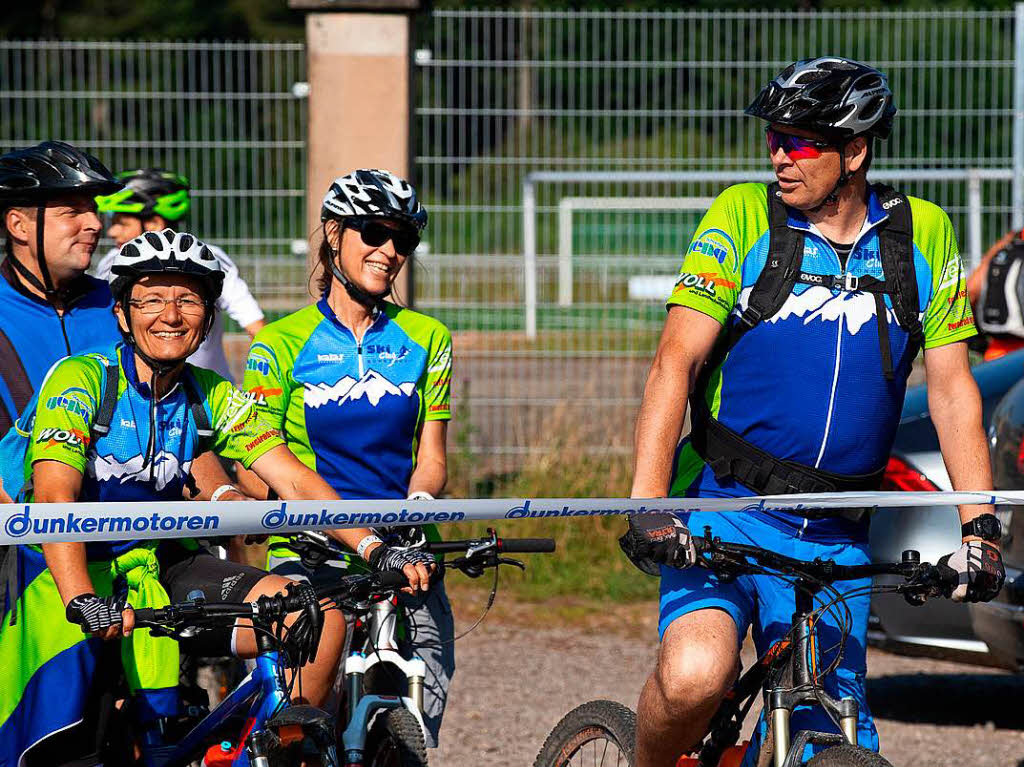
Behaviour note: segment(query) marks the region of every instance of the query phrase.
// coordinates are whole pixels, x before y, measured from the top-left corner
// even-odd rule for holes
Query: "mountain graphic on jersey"
[[[89,472],[98,482],[117,481],[122,484],[129,481],[150,482],[150,466],[144,466],[144,459],[142,455],[137,455],[124,462],[119,461],[113,456],[101,456],[97,455],[89,465]],[[153,482],[157,491],[162,491],[168,484],[185,476],[190,468],[191,461],[180,464],[177,455],[162,451],[156,455],[152,469]]]
[[[841,318],[845,318],[844,326],[851,335],[856,335],[865,324],[877,322],[875,312],[875,300],[872,294],[864,293],[851,293],[844,291],[835,296],[831,289],[820,286],[811,286],[798,295],[794,294],[789,296],[779,311],[765,322],[773,324],[787,320],[791,317],[803,318],[803,324],[807,325],[816,319],[826,322],[838,322]],[[739,306],[745,308],[748,304],[751,288],[745,288],[740,297]],[[887,306],[886,315],[890,325],[896,321],[892,312]]]
[[[411,397],[415,391],[416,382],[408,382],[396,385],[377,371],[369,370],[358,380],[346,375],[334,384],[305,384],[304,402],[307,407],[315,409],[330,402],[336,402],[340,405],[364,398],[375,408],[385,396]]]

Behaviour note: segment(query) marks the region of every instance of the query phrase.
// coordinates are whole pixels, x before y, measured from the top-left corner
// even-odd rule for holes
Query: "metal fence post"
[[[1014,177],[1012,183],[1012,228],[1020,230],[1024,224],[1024,3],[1018,2],[1015,6],[1014,41],[1015,45],[1014,56],[1015,65],[1014,70],[1015,81],[1014,100],[1013,159]]]
[[[537,261],[536,210],[535,187],[530,173],[523,181],[523,201],[524,265],[525,334],[528,339],[536,339],[537,329]]]

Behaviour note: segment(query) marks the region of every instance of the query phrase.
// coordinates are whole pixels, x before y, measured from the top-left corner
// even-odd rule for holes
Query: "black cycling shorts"
[[[191,551],[173,541],[159,545],[157,556],[160,563],[160,579],[172,602],[187,601],[201,595],[208,602],[241,602],[259,581],[269,574],[265,571],[246,565],[218,558],[205,549]],[[181,650],[186,654],[203,657],[219,657],[231,654],[231,628],[199,631],[194,637],[181,640]]]

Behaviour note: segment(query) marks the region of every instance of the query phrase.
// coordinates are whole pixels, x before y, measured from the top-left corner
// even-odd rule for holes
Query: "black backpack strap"
[[[120,375],[120,366],[116,362],[104,364],[104,386],[99,408],[91,430],[96,435],[104,435],[109,432],[109,428],[117,402],[118,386]]]
[[[906,197],[887,186],[876,184],[873,188],[888,216],[888,220],[878,232],[883,271],[892,296],[893,310],[898,323],[909,335],[913,344],[920,348],[924,342],[924,332],[919,316],[919,297],[913,253],[913,225],[910,204]]]
[[[696,382],[691,399],[691,411],[695,429],[700,428],[697,424],[710,416],[703,399],[711,375],[746,332],[777,313],[793,290],[802,269],[804,234],[788,227],[788,212],[782,200],[778,184],[773,182],[766,189],[769,224],[769,248],[765,265],[751,289],[747,306],[740,314],[737,322],[726,322]]]
[[[205,452],[205,446],[213,436],[213,430],[206,412],[204,399],[200,392],[199,387],[189,368],[187,368],[181,380],[184,388],[189,409],[199,437],[200,448],[199,452]]]

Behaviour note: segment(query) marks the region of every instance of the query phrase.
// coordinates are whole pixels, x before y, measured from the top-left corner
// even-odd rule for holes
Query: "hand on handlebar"
[[[620,547],[633,564],[645,573],[654,576],[660,576],[660,565],[666,565],[684,569],[695,563],[697,557],[692,535],[687,527],[673,514],[654,513],[629,516],[629,529],[619,540]]]
[[[958,574],[958,584],[951,594],[952,600],[958,602],[986,602],[994,599],[1001,589],[1005,578],[1005,572],[1000,551],[997,547],[983,541],[971,540],[963,543],[960,549],[939,559],[938,565],[949,567]]]
[[[123,598],[116,596],[100,597],[91,593],[83,593],[70,600],[66,607],[66,618],[70,623],[80,625],[82,629],[103,640],[108,640],[130,635],[134,627],[134,614]]]
[[[421,549],[400,547],[383,544],[377,546],[369,552],[367,560],[372,569],[378,572],[395,571],[404,573],[409,581],[409,587],[402,589],[405,593],[414,594],[418,591],[423,592],[428,590],[431,573],[436,569],[436,564],[431,555]]]

